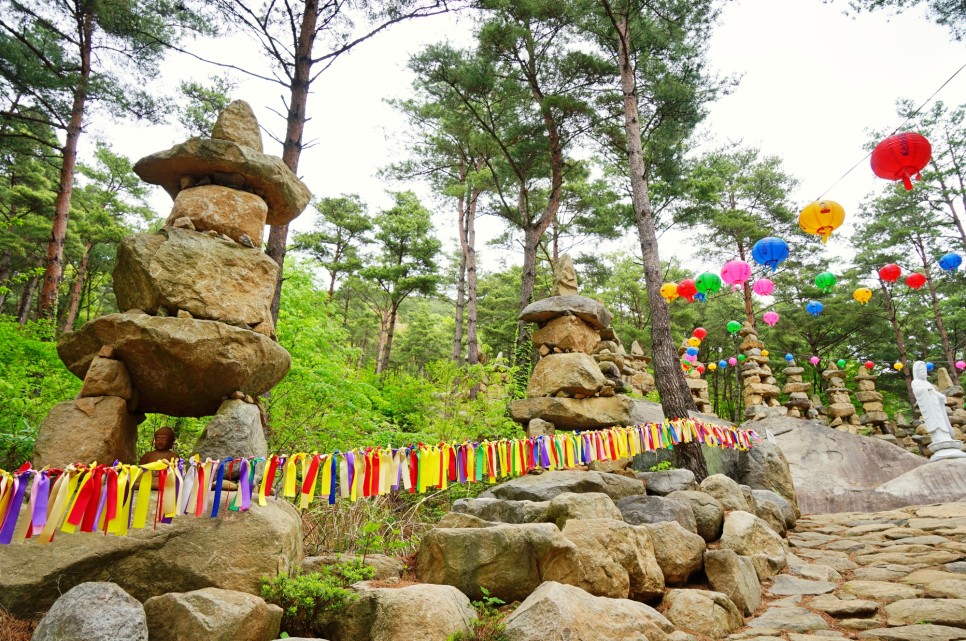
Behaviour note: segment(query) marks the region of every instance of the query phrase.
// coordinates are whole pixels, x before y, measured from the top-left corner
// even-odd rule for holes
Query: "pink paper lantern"
[[[767,278],[760,278],[755,281],[753,285],[753,291],[760,296],[768,296],[774,291],[775,287],[774,282]]]
[[[696,361],[697,357],[696,355],[689,354],[685,354],[684,357],[687,361],[692,363]]]
[[[739,289],[751,276],[751,268],[749,264],[744,261],[738,260],[733,260],[726,263],[720,271],[723,282],[733,286],[735,290]]]
[[[817,366],[818,365],[820,361],[819,357],[815,356],[811,356],[809,360],[810,362],[813,366]]]
[[[774,326],[778,322],[780,318],[779,314],[773,311],[768,311],[763,316],[763,321],[770,326]]]
[[[732,366],[738,365],[737,364],[738,362],[736,358],[734,357],[732,357],[728,359],[728,364]]]
[[[961,371],[965,369],[966,369],[966,361],[960,360],[955,363],[955,367],[959,370]]]

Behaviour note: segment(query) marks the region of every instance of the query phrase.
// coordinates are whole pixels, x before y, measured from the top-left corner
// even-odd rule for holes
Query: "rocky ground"
[[[860,639],[890,641],[954,641],[966,639],[966,528],[966,501],[872,513],[841,513],[803,516],[789,535],[790,554],[786,555],[787,570],[763,588],[763,602],[745,627],[727,637],[728,641],[827,641],[831,639]]]

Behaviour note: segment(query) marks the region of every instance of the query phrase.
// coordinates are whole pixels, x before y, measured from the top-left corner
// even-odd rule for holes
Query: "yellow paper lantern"
[[[844,221],[845,213],[841,205],[833,201],[825,200],[811,203],[800,212],[799,222],[801,229],[807,233],[821,236],[824,244],[828,239],[834,230],[841,226]]]
[[[902,363],[900,362],[895,362],[893,366],[893,368],[897,371],[901,371],[904,367]]]
[[[701,339],[691,336],[693,337],[689,338],[687,342],[689,346],[694,347],[699,347],[701,343]]]
[[[761,355],[766,358],[769,356],[769,351],[767,350],[762,350]]]
[[[872,295],[872,291],[867,288],[859,288],[854,291],[853,296],[854,300],[858,302],[863,305],[867,304],[871,299]]]
[[[710,371],[715,371],[717,368],[717,364],[713,362],[707,365],[707,369]]]
[[[664,283],[660,289],[660,293],[663,298],[669,303],[678,298],[677,287],[676,283]]]

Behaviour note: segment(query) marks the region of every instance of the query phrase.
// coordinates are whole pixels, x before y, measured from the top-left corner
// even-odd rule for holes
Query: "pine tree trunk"
[[[535,286],[536,258],[540,235],[532,225],[526,227],[524,231],[524,248],[523,265],[521,281],[521,292],[518,311],[520,312],[532,302],[533,291]],[[529,334],[527,330],[527,323],[519,319],[518,326],[518,345],[525,345],[529,340]]]
[[[392,344],[394,335],[394,330],[398,314],[398,308],[394,303],[390,309],[389,313],[388,328],[387,326],[385,345],[383,351],[382,359],[377,374],[388,370],[390,361]]]
[[[934,316],[938,332],[940,335],[944,353],[947,363],[947,369],[955,386],[960,385],[960,380],[959,373],[957,369],[954,365],[956,359],[944,324],[942,315],[940,311],[938,298],[935,286],[931,276],[928,261],[923,261],[924,273],[927,279],[927,283],[929,288]]]
[[[2,314],[9,291],[9,287],[6,283],[9,281],[11,268],[11,249],[5,249],[0,257],[0,288],[5,288],[0,291],[0,314]]]
[[[22,326],[26,324],[29,318],[33,302],[34,296],[40,277],[33,275],[25,286],[21,294],[16,311],[18,323]]]
[[[388,340],[388,312],[384,312],[380,314],[380,334],[377,352],[376,367],[376,374],[382,373],[383,367],[384,357],[386,353]]]
[[[302,10],[302,18],[295,50],[295,62],[292,71],[286,133],[283,145],[282,161],[293,172],[297,174],[306,117],[306,110],[311,78],[312,52],[317,33],[317,25],[319,9],[319,0],[305,0]],[[271,226],[266,248],[266,252],[279,266],[275,290],[271,305],[272,320],[277,325],[283,279],[283,270],[287,245],[288,225]]]
[[[636,89],[636,80],[630,56],[627,21],[619,18],[615,24],[624,108],[624,119],[633,203],[642,252],[644,272],[651,316],[652,355],[655,372],[655,379],[664,415],[668,419],[689,418],[689,412],[697,409],[685,380],[672,339],[668,305],[659,292],[663,281],[655,228],[646,179]],[[676,464],[692,471],[698,483],[709,474],[699,442],[675,446]]]
[[[466,252],[466,307],[467,325],[466,329],[467,337],[467,361],[471,366],[479,363],[479,352],[477,310],[477,275],[475,245],[475,219],[480,192],[475,190],[471,196],[465,224]]]
[[[756,320],[754,312],[752,297],[752,292],[750,280],[746,280],[742,285],[746,315],[746,318],[749,324],[754,328],[756,327]],[[739,256],[742,261],[746,261],[745,248],[743,244],[739,244]]]
[[[907,354],[901,329],[897,319],[894,303],[888,288],[884,282],[880,280],[880,286],[883,292],[886,303],[887,312],[896,341],[899,354],[899,359],[903,366],[902,372],[907,390],[908,398],[911,406],[916,407],[916,402],[912,387],[911,370],[907,358]]]
[[[457,283],[457,293],[455,315],[454,340],[451,359],[456,363],[460,363],[462,359],[462,346],[466,281],[466,272],[467,258],[464,240],[465,234],[465,201],[464,196],[460,195],[457,200],[457,212],[458,232],[461,244],[461,252]]]
[[[84,288],[86,273],[92,251],[93,244],[89,242],[85,244],[85,251],[80,264],[77,270],[77,274],[72,288],[69,306],[61,328],[61,333],[66,333],[72,331],[79,309]]]
[[[63,272],[63,255],[73,187],[78,143],[81,134],[91,70],[91,53],[93,30],[93,16],[89,10],[79,15],[78,32],[80,51],[80,75],[77,86],[74,90],[70,118],[66,132],[65,144],[62,153],[62,162],[58,192],[55,200],[53,220],[50,239],[48,243],[42,287],[39,299],[37,314],[38,318],[55,318],[59,286]]]

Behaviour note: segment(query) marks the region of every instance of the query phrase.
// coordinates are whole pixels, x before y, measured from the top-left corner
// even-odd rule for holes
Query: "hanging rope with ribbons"
[[[689,419],[593,431],[564,433],[530,438],[386,448],[369,448],[325,454],[313,453],[200,461],[199,457],[161,461],[143,465],[115,464],[70,465],[63,469],[33,469],[29,462],[14,472],[0,471],[0,544],[11,544],[21,515],[27,520],[24,539],[36,538],[39,545],[49,543],[58,530],[65,533],[94,532],[123,536],[133,529],[141,529],[187,515],[216,517],[228,511],[249,511],[253,501],[264,507],[270,497],[292,500],[300,509],[308,509],[319,493],[332,505],[340,498],[355,500],[401,491],[420,494],[430,489],[445,489],[452,483],[494,482],[523,475],[534,469],[559,470],[602,460],[614,460],[696,441],[711,447],[748,450],[760,439],[754,431]],[[151,510],[152,480],[156,477],[157,496],[155,508]],[[224,480],[234,478],[237,469],[237,489],[226,490]]]

